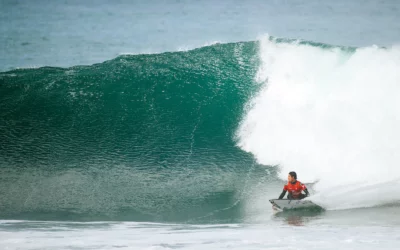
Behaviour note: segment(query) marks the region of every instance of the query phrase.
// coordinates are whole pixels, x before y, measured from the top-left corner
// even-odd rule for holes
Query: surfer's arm
[[[305,197],[308,197],[310,195],[307,188],[304,184],[301,184],[301,187],[305,194]]]
[[[279,199],[282,199],[285,195],[287,191],[285,190],[283,190],[279,197]]]
[[[310,196],[309,192],[307,188],[306,187],[303,191],[305,192],[306,197]]]

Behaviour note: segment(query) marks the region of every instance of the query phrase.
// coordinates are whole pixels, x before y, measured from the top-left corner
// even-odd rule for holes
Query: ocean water
[[[400,194],[395,190],[400,183],[399,155],[400,71],[400,4],[396,1],[160,1],[5,1],[0,2],[0,249],[9,249],[343,249],[396,249],[400,239]],[[268,200],[280,195],[288,171],[297,170],[299,180],[305,183],[313,195],[309,198],[324,209],[317,210],[274,212]]]

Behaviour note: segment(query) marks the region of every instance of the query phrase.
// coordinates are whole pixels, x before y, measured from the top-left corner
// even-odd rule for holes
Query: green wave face
[[[219,44],[190,51],[147,55],[128,55],[90,66],[78,66],[65,69],[48,67],[16,70],[0,74],[0,218],[25,219],[120,220],[153,221],[186,221],[214,214],[212,219],[240,218],[240,195],[245,188],[250,169],[254,169],[255,164],[252,157],[235,146],[234,134],[243,115],[245,103],[260,87],[254,81],[259,61],[257,54],[257,42]],[[214,212],[228,207],[233,207],[222,213]]]

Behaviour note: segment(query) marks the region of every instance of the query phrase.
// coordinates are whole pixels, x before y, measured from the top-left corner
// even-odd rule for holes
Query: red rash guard
[[[290,195],[291,194],[294,199],[298,198],[303,190],[306,190],[306,186],[300,182],[299,181],[295,181],[297,182],[293,184],[289,182],[287,183],[289,184],[285,185],[283,190],[286,191],[288,191]]]

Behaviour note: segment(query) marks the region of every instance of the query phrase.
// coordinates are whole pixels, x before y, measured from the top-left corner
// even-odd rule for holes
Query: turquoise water
[[[109,249],[118,248],[141,249],[219,249],[223,248],[250,249],[338,249],[396,249],[400,219],[399,194],[389,188],[400,184],[398,131],[400,66],[399,4],[395,1],[339,1],[321,3],[317,1],[206,1],[119,1],[115,2],[1,1],[0,6],[1,37],[0,81],[0,246],[6,249]],[[295,170],[311,191],[311,200],[324,208],[320,211],[273,212],[268,200],[278,196],[284,184],[287,171]]]
[[[236,201],[248,178],[255,171],[266,171],[255,163],[252,156],[237,147],[233,136],[241,117],[245,103],[259,88],[252,83],[258,62],[256,42],[215,45],[191,51],[148,55],[126,55],[96,65],[67,68],[20,69],[1,74],[1,109],[2,117],[0,138],[3,143],[1,161],[1,167],[7,173],[2,175],[1,215],[6,218],[92,219],[122,219],[146,221],[191,219],[195,215],[200,216]]]

